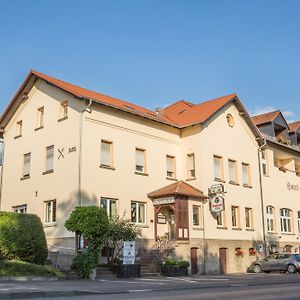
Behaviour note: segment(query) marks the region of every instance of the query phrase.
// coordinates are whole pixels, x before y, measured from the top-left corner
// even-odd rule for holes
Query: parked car
[[[299,254],[277,253],[279,254],[273,254],[264,259],[254,261],[247,270],[250,272],[258,273],[262,272],[266,272],[267,273],[273,271],[282,271],[290,273],[300,272],[300,254]]]

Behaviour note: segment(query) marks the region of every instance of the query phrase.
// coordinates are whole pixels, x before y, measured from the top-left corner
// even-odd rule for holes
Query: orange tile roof
[[[182,181],[179,181],[159,189],[148,194],[148,197],[152,199],[165,197],[168,196],[182,195],[192,197],[204,199],[209,197],[203,194],[203,192],[181,180]]]
[[[252,117],[253,122],[254,120],[255,125],[259,125],[267,123],[274,121],[277,116],[281,113],[278,109],[277,111],[269,112],[265,113],[255,116]]]
[[[202,123],[208,120],[209,118],[226,104],[238,96],[235,94],[231,94],[218,98],[214,99],[201,103],[197,105],[193,105],[191,106],[186,104],[187,102],[177,104],[176,108],[175,110],[174,105],[171,105],[171,110],[169,106],[163,110],[163,115],[164,115],[174,122],[182,126],[186,126],[191,125],[197,123]]]
[[[299,129],[300,125],[300,121],[295,121],[297,122],[290,123],[288,124],[291,132],[295,132]]]

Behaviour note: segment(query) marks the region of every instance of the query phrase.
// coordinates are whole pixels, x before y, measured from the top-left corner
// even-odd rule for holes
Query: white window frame
[[[44,202],[44,223],[47,224],[55,224],[56,222],[57,217],[57,213],[56,200],[49,200]],[[50,212],[47,210],[50,209]]]
[[[13,206],[13,211],[17,213],[27,213],[27,204],[22,204],[24,205],[19,205]]]
[[[213,167],[214,175],[214,180],[219,181],[223,181],[224,179],[223,161],[223,157],[218,155],[214,155],[213,157],[214,169]]]
[[[132,223],[145,225],[146,223],[146,212],[147,214],[146,204],[145,202],[133,201],[131,201],[131,221]],[[144,221],[142,222],[139,221],[140,216],[139,215],[139,207],[143,205],[144,207]],[[134,205],[136,205],[136,221],[133,221],[132,214],[132,205],[136,204]]]
[[[200,227],[201,229],[202,225],[202,206],[200,205],[194,205],[193,203],[192,208],[192,223],[194,227]],[[194,224],[195,219],[194,216],[194,209],[197,210],[198,220],[198,224]]]
[[[246,229],[253,229],[253,209],[249,207],[246,207],[245,210],[245,225]],[[247,224],[247,219],[249,220],[249,224]]]
[[[275,212],[275,208],[273,206],[269,205],[266,208],[266,213],[267,227],[267,231],[270,232],[275,232],[275,216],[274,218]]]
[[[44,174],[49,172],[53,172],[54,168],[54,158],[55,152],[54,145],[52,145],[47,147],[46,148],[46,155],[45,170]],[[50,155],[51,153],[52,150],[52,156]]]
[[[176,160],[175,156],[170,155],[166,155],[166,177],[168,178],[175,179],[176,177]],[[169,168],[169,165],[171,162],[172,168]]]
[[[191,154],[187,154],[187,178],[190,179],[194,179],[196,177],[195,174],[195,154],[193,153],[189,153]]]
[[[261,160],[262,172],[264,176],[268,177],[269,175],[269,168],[268,153],[267,149],[263,149],[262,151],[261,149]]]
[[[243,186],[247,187],[251,187],[251,173],[250,164],[248,163],[244,163],[243,161],[242,166],[242,178]],[[246,177],[243,175],[247,174]],[[245,170],[246,172],[246,173],[244,172]]]
[[[219,212],[216,217],[216,221],[218,229],[219,228],[225,228],[226,226],[226,214],[224,209],[223,211]]]
[[[240,210],[239,206],[233,205],[231,207],[231,214],[232,228],[240,228]]]
[[[100,158],[101,162],[100,167],[107,168],[113,168],[113,142],[111,141],[105,140],[101,140],[101,149]],[[105,148],[107,145],[109,150],[108,156],[108,160],[110,161],[106,161],[107,159],[104,146],[105,144]]]
[[[238,183],[237,165],[237,161],[232,159],[228,159],[228,169],[229,179],[229,183]]]
[[[68,118],[68,110],[69,106],[68,105],[68,101],[65,101],[60,103],[59,114],[59,121],[60,121],[64,120]]]
[[[135,172],[138,173],[142,174],[146,174],[146,150],[141,148],[136,148],[135,151]],[[139,153],[143,156],[142,161],[143,162],[139,161],[139,156],[138,152]]]
[[[43,128],[44,126],[44,106],[40,107],[37,110],[37,117],[36,130],[39,129]]]
[[[285,208],[281,208],[280,211],[280,228],[282,233],[291,233],[293,232],[292,227],[292,211],[289,209]]]
[[[106,203],[106,208],[107,216],[110,217],[114,217],[118,216],[118,199],[114,198],[102,197],[100,199],[100,207],[105,209],[102,203],[102,201],[106,201],[107,205]],[[113,201],[116,205],[116,215],[112,215],[111,212],[112,212],[111,205]]]
[[[23,122],[24,121],[20,120],[16,122],[16,131],[15,138],[21,137],[22,136],[23,126]]]
[[[31,157],[31,152],[24,154],[23,157],[23,174],[22,178],[28,178],[30,177],[30,173]],[[28,160],[26,159],[29,158]]]

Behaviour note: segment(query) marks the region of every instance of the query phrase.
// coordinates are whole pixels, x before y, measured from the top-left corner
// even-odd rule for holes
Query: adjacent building
[[[191,273],[212,273],[243,272],[252,261],[273,251],[298,251],[299,241],[300,206],[297,201],[299,191],[300,153],[300,123],[287,124],[280,111],[251,118],[237,96],[232,94],[198,104],[180,100],[165,108],[152,111],[127,102],[82,88],[35,71],[31,71],[1,117],[0,121],[5,147],[1,194],[1,210],[38,214],[43,222],[50,252],[73,253],[79,245],[73,233],[67,231],[64,226],[65,221],[76,206],[99,205],[107,210],[108,215],[125,216],[142,229],[142,236],[138,243],[139,255],[142,256],[157,248],[160,242],[175,249],[174,256],[191,261]]]

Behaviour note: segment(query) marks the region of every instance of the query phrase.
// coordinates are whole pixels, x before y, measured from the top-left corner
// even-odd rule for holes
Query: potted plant
[[[241,248],[236,248],[235,251],[235,255],[238,257],[243,256],[243,252]]]
[[[166,259],[162,265],[161,270],[161,274],[165,276],[173,277],[176,276],[184,276],[188,275],[188,271],[189,263],[188,261],[179,261],[175,259]]]

